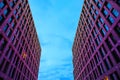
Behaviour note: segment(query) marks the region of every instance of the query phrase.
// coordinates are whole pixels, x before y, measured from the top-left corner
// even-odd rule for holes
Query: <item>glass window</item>
[[[95,11],[96,15],[98,15],[98,11],[97,10]]]
[[[108,19],[111,24],[115,23],[114,22],[114,19],[110,16],[109,15]]]
[[[113,49],[111,48],[113,47],[110,41],[109,40],[108,38],[106,41],[105,41],[107,46],[108,46],[109,49]]]
[[[98,21],[97,23],[97,27],[100,28],[101,26],[101,25]]]
[[[96,4],[98,1],[98,0],[94,0]]]
[[[3,29],[4,32],[6,32],[9,26],[10,25],[6,24]]]
[[[115,26],[115,28],[114,29],[118,36],[120,37],[120,27],[119,26]]]
[[[0,15],[0,25],[2,23],[4,19],[2,15]]]
[[[4,15],[7,16],[9,11],[8,7],[7,9],[4,10]]]
[[[109,29],[109,28],[105,23],[104,28],[107,32]]]
[[[119,63],[120,62],[120,58],[118,54],[117,54],[115,50],[113,52],[112,50],[112,55],[114,59],[116,62],[117,63]]]
[[[108,9],[111,9],[112,7],[110,3],[106,3],[108,4],[106,5]]]
[[[10,2],[10,6],[13,8],[14,7],[14,3],[12,2]]]
[[[100,31],[103,37],[107,34],[106,33],[103,29]]]
[[[1,2],[0,3],[0,9],[2,9],[5,5],[3,1]]]
[[[107,69],[109,70],[111,67],[108,61],[109,60],[104,60],[104,62],[106,66]]]
[[[12,28],[16,27],[15,26],[15,22],[14,22],[11,24]]]
[[[12,32],[12,30],[8,30],[7,35],[9,38],[11,36]]]
[[[115,8],[114,10],[113,8],[112,13],[115,17],[118,17],[119,15],[119,10],[118,12]]]
[[[10,24],[12,22],[13,18],[14,17],[10,17],[8,21]]]
[[[100,8],[102,7],[101,3],[97,2],[99,3],[97,5],[99,9]]]
[[[110,37],[114,44],[118,43],[117,42],[115,35],[114,37],[113,34],[110,34]]]
[[[0,47],[0,51],[3,51],[4,50],[7,43],[7,41],[3,40],[2,41]]]
[[[17,12],[16,13],[16,8],[14,11],[15,16]]]
[[[104,9],[103,8],[103,13],[106,17],[108,15],[108,11]]]
[[[100,17],[99,19],[101,23],[104,23],[104,20]]]

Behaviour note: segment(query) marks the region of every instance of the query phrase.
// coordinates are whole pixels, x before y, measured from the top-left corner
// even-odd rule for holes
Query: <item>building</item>
[[[80,18],[76,34],[74,41],[73,48],[72,47],[73,54],[73,58],[74,72],[73,70],[74,76],[74,80],[120,80],[120,0],[85,0],[84,3]]]
[[[40,45],[36,31],[34,24],[34,23],[30,9],[28,2],[28,0],[0,0],[0,80],[37,80],[38,76],[39,64],[40,63],[41,49]]]

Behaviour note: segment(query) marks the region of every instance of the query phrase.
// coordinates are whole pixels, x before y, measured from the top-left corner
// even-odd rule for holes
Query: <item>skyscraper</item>
[[[30,9],[28,2],[28,0],[0,0],[0,80],[37,80],[39,67],[41,53],[41,49],[40,45],[36,31],[34,24],[34,23]]]
[[[73,48],[72,47],[73,54],[73,58],[74,72],[73,70],[74,76],[74,80],[120,80],[120,0],[85,0],[84,3],[80,18],[76,34],[74,41]]]

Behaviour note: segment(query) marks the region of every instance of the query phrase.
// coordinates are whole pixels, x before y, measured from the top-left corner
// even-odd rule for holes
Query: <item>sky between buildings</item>
[[[37,32],[41,46],[42,50],[41,54],[40,67],[39,73],[38,80],[73,80],[73,73],[72,54],[72,47],[76,31],[80,15],[81,10],[83,5],[83,0],[28,0],[29,2],[32,13],[32,14]]]

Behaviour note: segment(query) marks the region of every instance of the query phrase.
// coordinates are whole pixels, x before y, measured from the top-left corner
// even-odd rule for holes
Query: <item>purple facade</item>
[[[85,0],[84,3],[77,30],[72,50],[73,52],[73,58],[74,72],[73,70],[74,76],[74,80],[120,80],[120,0]]]
[[[39,65],[40,61],[41,51],[40,43],[39,42],[34,24],[34,23],[30,9],[28,2],[28,0],[0,0],[0,80],[37,80],[38,76]]]

